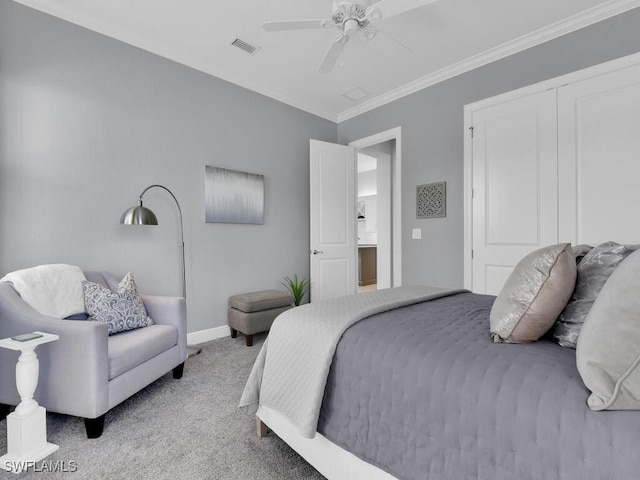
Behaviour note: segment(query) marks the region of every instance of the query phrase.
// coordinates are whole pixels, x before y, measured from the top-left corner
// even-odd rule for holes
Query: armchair
[[[141,296],[148,314],[154,321],[154,325],[109,336],[106,325],[93,321],[59,319],[40,314],[23,301],[10,283],[0,282],[0,339],[37,330],[59,335],[59,340],[38,350],[40,366],[39,382],[34,397],[38,403],[50,411],[84,418],[88,438],[97,438],[102,434],[106,412],[172,370],[174,378],[181,379],[186,357],[186,314],[185,299],[176,297]],[[0,420],[8,414],[10,405],[16,405],[21,401],[16,389],[15,370],[17,352],[0,349]],[[84,271],[87,280],[102,284],[113,290],[117,289],[119,280],[107,273]]]

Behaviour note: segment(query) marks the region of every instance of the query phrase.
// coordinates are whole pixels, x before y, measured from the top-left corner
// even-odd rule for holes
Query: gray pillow
[[[602,287],[621,261],[634,251],[633,247],[618,244],[614,242],[606,242],[595,247],[586,253],[577,266],[577,276],[575,289],[567,305],[561,313],[552,330],[552,337],[555,342],[564,347],[575,348],[583,323]]]
[[[572,250],[574,254],[576,260],[576,264],[579,264],[586,254],[593,249],[593,246],[586,244],[582,244],[580,245],[572,246]]]
[[[144,305],[139,295],[134,279],[133,274],[129,272],[119,283],[117,291],[113,292],[107,287],[98,283],[82,281],[86,312],[90,316],[89,320],[96,320],[107,325],[109,335],[120,332],[148,326],[153,324],[152,319],[148,316]]]
[[[568,301],[575,286],[576,274],[576,260],[570,244],[564,243],[546,247],[533,252],[523,258],[514,269],[495,301],[490,316],[491,334],[495,342],[518,343],[529,343],[537,340],[549,330]]]
[[[640,251],[636,251],[620,264],[604,285],[593,305],[585,321],[577,343],[576,356],[577,367],[585,385],[592,393],[588,399],[588,406],[594,410],[615,410],[640,409]]]

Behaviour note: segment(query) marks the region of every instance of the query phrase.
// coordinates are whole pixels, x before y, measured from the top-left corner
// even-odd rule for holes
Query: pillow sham
[[[601,244],[588,251],[578,265],[575,289],[568,303],[559,316],[553,327],[552,334],[553,340],[561,346],[575,349],[577,340],[584,322],[596,298],[607,280],[621,262],[634,251],[632,247],[609,241]]]
[[[495,343],[529,343],[537,340],[549,330],[568,301],[575,286],[576,274],[576,262],[570,243],[563,243],[542,248],[527,255],[519,262],[507,280],[495,301],[490,314],[491,335]]]
[[[576,364],[585,386],[592,392],[588,399],[588,406],[594,410],[615,410],[640,409],[640,274],[640,251],[636,251],[619,265],[604,285],[585,320],[577,343],[576,354]]]
[[[90,320],[96,320],[107,325],[109,335],[138,328],[145,327],[153,324],[153,320],[148,316],[134,280],[134,275],[130,271],[120,282],[116,291],[112,291],[107,287],[98,283],[83,281],[82,286],[84,294],[85,308]]]

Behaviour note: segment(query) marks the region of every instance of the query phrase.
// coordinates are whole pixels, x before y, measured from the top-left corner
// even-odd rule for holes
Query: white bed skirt
[[[278,412],[265,406],[260,405],[257,415],[273,432],[290,446],[310,464],[329,480],[342,480],[346,479],[355,480],[397,480],[397,478],[371,464],[364,461],[330,441],[325,437],[318,433],[311,439],[302,436],[293,424]]]

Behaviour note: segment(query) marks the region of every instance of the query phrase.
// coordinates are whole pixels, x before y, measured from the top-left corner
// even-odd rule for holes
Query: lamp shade
[[[120,221],[121,224],[134,225],[158,225],[158,221],[156,215],[149,209],[142,205],[142,200],[139,200],[138,205],[127,209],[123,214]]]

